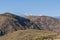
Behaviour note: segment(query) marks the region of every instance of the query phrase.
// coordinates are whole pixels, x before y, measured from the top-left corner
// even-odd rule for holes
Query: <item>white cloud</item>
[[[32,16],[34,14],[30,13],[24,13],[25,16]]]

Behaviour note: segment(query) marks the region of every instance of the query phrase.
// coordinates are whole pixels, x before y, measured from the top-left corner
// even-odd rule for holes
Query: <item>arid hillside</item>
[[[11,33],[16,31],[21,30],[33,29],[42,30],[46,30],[56,32],[58,32],[59,34],[60,30],[60,20],[56,19],[52,17],[46,16],[27,16],[23,17],[16,15],[6,12],[7,13],[1,14],[0,15],[0,36],[2,36],[6,34]]]
[[[23,29],[26,29],[25,26],[27,26],[28,23],[31,21],[22,17],[19,17],[19,16],[13,14],[10,14],[10,13],[0,14],[0,35],[3,35],[9,33],[9,32],[13,32],[18,30],[21,30],[22,29],[23,30]],[[25,24],[27,22],[27,24]],[[26,22],[24,23],[24,22]]]
[[[50,40],[48,39],[54,40],[52,39],[58,38],[59,40],[60,36],[60,20],[49,16],[26,16],[22,17],[17,15],[6,12],[7,13],[1,14],[0,15],[0,40],[43,40],[45,39],[48,40],[46,39]]]
[[[0,14],[0,36],[4,35],[8,33],[13,32],[19,30],[20,30],[33,29],[40,29],[37,25],[28,19],[23,17],[18,16],[7,12],[8,13]]]
[[[11,33],[8,34],[4,36],[0,37],[1,40],[47,40],[52,39],[50,40],[54,39],[57,34],[58,33],[50,32],[52,31],[48,31],[44,30],[46,31],[42,30],[36,30],[32,29],[28,29],[26,30],[21,30]]]
[[[60,32],[60,20],[57,19],[49,16],[26,16],[27,19],[29,19],[39,26],[42,30],[47,30],[56,32]]]

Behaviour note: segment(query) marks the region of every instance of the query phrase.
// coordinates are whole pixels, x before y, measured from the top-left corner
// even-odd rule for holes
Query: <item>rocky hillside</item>
[[[4,13],[6,14],[1,14],[0,17],[0,35],[3,35],[10,32],[16,31],[21,29],[25,29],[26,28],[22,26],[25,26],[31,21],[22,17],[17,16],[9,13]],[[27,22],[27,24],[23,23],[26,22]]]
[[[3,13],[5,14],[0,14],[0,34],[1,36],[10,32],[13,32],[19,30],[32,29],[40,29],[37,25],[29,20],[29,19],[22,17],[9,13]]]
[[[42,30],[47,30],[56,32],[60,32],[60,20],[57,19],[52,17],[46,16],[26,16],[27,19],[29,19],[39,26]]]
[[[23,17],[12,14],[7,12],[8,13],[0,14],[0,36],[4,35],[8,33],[13,32],[19,30],[34,29],[43,30],[53,31],[56,32],[60,32],[60,20],[56,19],[52,17],[46,16],[29,16]]]

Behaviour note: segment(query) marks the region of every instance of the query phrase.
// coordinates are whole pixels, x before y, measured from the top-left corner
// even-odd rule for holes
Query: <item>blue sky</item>
[[[19,15],[37,15],[37,16],[41,15],[54,16],[60,16],[60,0],[0,0],[0,13],[9,12]]]

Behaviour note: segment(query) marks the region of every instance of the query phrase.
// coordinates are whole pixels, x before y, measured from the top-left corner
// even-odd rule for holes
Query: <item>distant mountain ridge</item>
[[[60,17],[55,17],[55,18],[60,20]]]
[[[60,32],[59,29],[60,31],[60,20],[49,16],[27,16],[26,18],[30,19],[32,21],[38,25],[41,27],[39,28],[42,28],[44,30],[48,30],[56,32]]]

